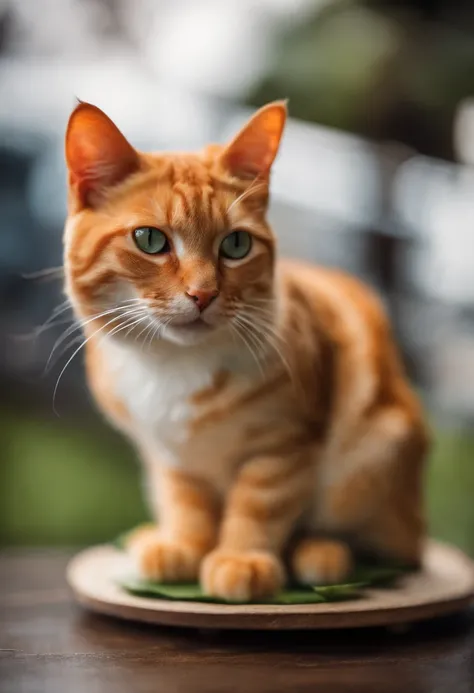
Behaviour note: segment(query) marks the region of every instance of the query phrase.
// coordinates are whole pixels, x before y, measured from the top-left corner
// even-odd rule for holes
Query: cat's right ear
[[[224,165],[234,176],[244,179],[253,179],[257,177],[267,178],[278,151],[287,116],[287,106],[286,101],[275,101],[259,109],[224,150],[222,160]]]
[[[69,173],[69,186],[76,208],[93,207],[99,204],[105,192],[108,188],[121,182],[128,176],[138,170],[140,165],[139,155],[108,116],[97,107],[87,103],[80,102],[71,114],[67,128],[65,146],[66,160]]]

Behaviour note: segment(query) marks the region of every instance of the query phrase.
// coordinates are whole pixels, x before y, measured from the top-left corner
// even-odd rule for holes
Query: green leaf
[[[266,603],[290,605],[293,604],[318,603],[322,603],[326,601],[324,597],[312,590],[293,588],[295,589],[286,589],[281,592],[272,600],[266,602]]]
[[[137,596],[162,599],[214,603],[229,603],[222,600],[205,595],[198,584],[162,584],[134,578],[122,581],[120,585],[129,592]],[[348,584],[310,588],[298,587],[282,590],[273,600],[263,600],[259,603],[286,604],[322,603],[354,598],[358,597],[362,583],[352,583]]]
[[[209,602],[219,602],[219,600],[204,594],[198,584],[163,584],[134,578],[122,581],[120,585],[129,592],[137,596],[152,597],[171,600]]]
[[[352,582],[354,583],[338,584],[334,585],[314,586],[313,589],[323,600],[327,602],[340,601],[357,598],[363,588],[368,586],[369,583],[365,582]]]

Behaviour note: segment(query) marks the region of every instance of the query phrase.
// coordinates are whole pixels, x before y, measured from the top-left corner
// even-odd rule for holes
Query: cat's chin
[[[214,336],[220,331],[218,327],[209,324],[201,320],[197,320],[190,323],[167,325],[162,332],[162,339],[180,345],[185,346],[197,344],[207,341]]]

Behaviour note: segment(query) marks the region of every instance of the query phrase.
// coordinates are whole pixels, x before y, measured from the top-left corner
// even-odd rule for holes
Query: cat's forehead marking
[[[190,155],[183,155],[175,156],[171,162],[170,173],[172,187],[176,184],[183,184],[188,186],[197,188],[208,185],[212,185],[212,178],[208,163],[196,155],[188,154]]]
[[[184,182],[177,182],[172,187],[171,194],[168,199],[168,220],[170,227],[179,232],[187,233],[191,230],[208,233],[223,221],[221,219],[217,219],[213,203],[215,191],[211,185],[196,186],[192,186]]]
[[[170,163],[168,178],[170,193],[167,199],[167,222],[172,229],[185,240],[188,250],[200,248],[205,237],[211,242],[214,235],[222,229],[226,221],[223,206],[217,202],[217,189],[209,165],[195,155],[182,155],[173,159]]]

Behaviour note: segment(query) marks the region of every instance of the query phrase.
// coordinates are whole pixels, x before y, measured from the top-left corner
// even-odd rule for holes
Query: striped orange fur
[[[250,600],[270,595],[280,588],[290,570],[302,582],[315,583],[343,579],[351,567],[353,550],[362,549],[417,564],[425,531],[422,497],[422,472],[429,441],[421,408],[406,379],[388,322],[376,297],[357,280],[333,270],[277,259],[274,235],[266,219],[271,167],[278,150],[286,117],[286,105],[278,101],[259,110],[228,146],[212,145],[200,152],[144,154],[135,150],[105,114],[93,105],[80,103],[71,116],[66,137],[66,156],[69,172],[69,213],[65,230],[66,291],[84,325],[88,382],[102,412],[134,443],[142,458],[150,504],[156,524],[132,536],[128,550],[145,577],[169,581],[200,579],[207,593],[230,600]]]

